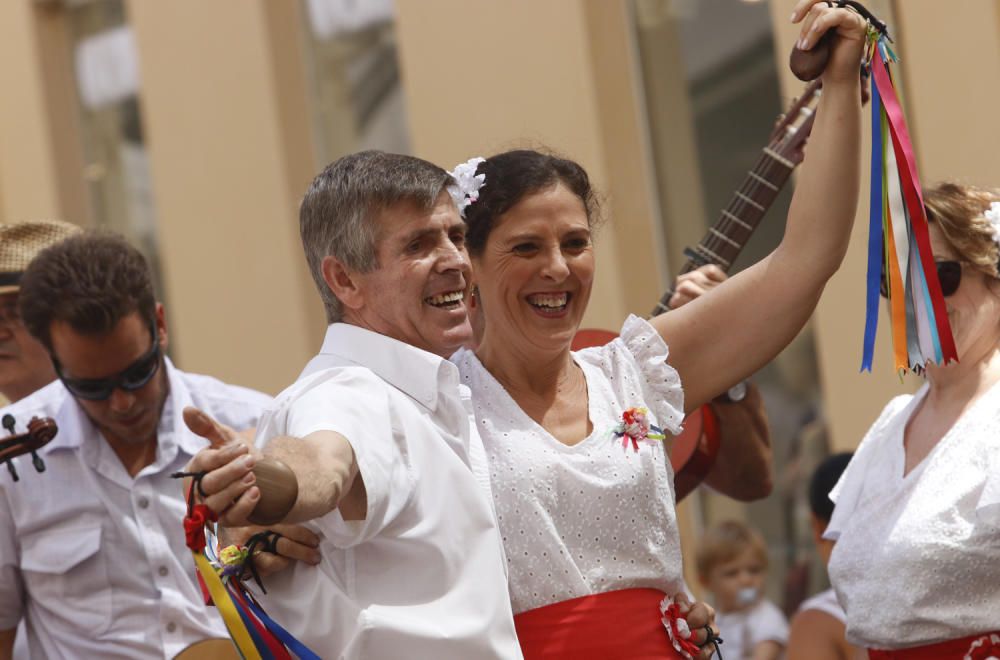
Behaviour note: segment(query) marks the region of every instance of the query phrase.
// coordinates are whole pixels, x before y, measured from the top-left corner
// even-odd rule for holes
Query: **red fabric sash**
[[[974,660],[989,657],[987,650],[992,642],[991,635],[1000,642],[1000,631],[992,633],[985,633],[929,645],[895,650],[888,650],[868,649],[868,656],[870,660],[961,660],[969,654]],[[973,643],[986,637],[986,643],[974,652],[972,648]],[[993,654],[1000,653],[1000,646],[996,646]]]
[[[661,622],[659,604],[665,596],[663,592],[654,589],[636,588],[601,593],[552,604],[524,612],[514,617],[517,634],[525,660],[677,660],[682,657],[672,647],[666,630]]]

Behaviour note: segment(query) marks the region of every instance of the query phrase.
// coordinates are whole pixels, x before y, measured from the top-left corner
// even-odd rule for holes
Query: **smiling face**
[[[124,316],[108,333],[96,335],[80,335],[65,321],[54,321],[51,325],[51,337],[54,357],[58,360],[63,376],[72,379],[102,379],[118,375],[150,352],[153,340],[159,342],[162,350],[166,350],[167,340],[162,305],[157,305],[155,338],[151,334],[148,322],[137,312]],[[87,415],[111,444],[136,445],[155,441],[161,413],[168,391],[166,371],[162,366],[162,356],[160,367],[150,381],[137,390],[128,392],[118,388],[106,400],[96,401],[76,399]]]
[[[944,299],[958,354],[959,360],[976,359],[995,349],[1000,343],[1000,281],[976,268],[962,262],[962,272],[960,284],[954,294]],[[929,224],[932,252],[936,261],[962,260],[944,238],[942,232],[935,223]]]
[[[504,345],[523,353],[557,353],[568,349],[585,312],[593,284],[595,261],[588,218],[583,202],[564,183],[557,184],[525,197],[497,219],[481,254],[474,259],[474,268],[487,328],[481,346],[485,349]]]
[[[465,304],[471,285],[471,267],[465,245],[465,225],[447,193],[442,193],[430,213],[412,204],[398,204],[382,212],[378,220],[377,252],[378,268],[368,273],[349,273],[351,284],[348,291],[338,284],[344,280],[327,273],[328,281],[344,305],[346,321],[396,339],[446,358],[472,338]],[[323,267],[329,273],[332,265],[327,261]]]
[[[0,394],[13,402],[25,397],[56,379],[53,367],[45,347],[33,338],[20,320],[17,310],[17,293],[0,294]]]

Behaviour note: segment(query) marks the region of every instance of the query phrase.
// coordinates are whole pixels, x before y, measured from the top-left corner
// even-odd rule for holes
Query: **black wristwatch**
[[[724,393],[715,398],[715,401],[723,403],[737,403],[745,399],[748,391],[748,381],[744,380],[736,384],[730,388]]]

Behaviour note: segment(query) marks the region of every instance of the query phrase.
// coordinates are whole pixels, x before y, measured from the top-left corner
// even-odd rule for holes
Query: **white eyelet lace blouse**
[[[641,443],[637,453],[612,435],[626,408],[647,407],[650,422],[670,434],[679,432],[683,414],[683,393],[677,372],[666,364],[667,347],[651,324],[631,315],[623,326],[620,337],[606,346],[573,353],[586,378],[593,434],[574,446],[562,444],[526,415],[471,351],[461,350],[451,358],[459,368],[463,382],[471,388],[476,422],[487,453],[497,514],[509,566],[509,585],[514,613],[594,593],[637,587],[657,588],[671,596],[683,589],[681,554],[674,504],[673,475],[663,442]]]
[[[970,407],[918,465],[904,476],[904,429],[928,389],[927,384],[914,396],[901,396],[891,400],[865,437],[830,497],[837,503],[825,536],[837,541],[829,565],[831,579],[847,615],[847,638],[853,643],[871,648],[891,649],[936,643],[1000,629],[1000,384],[995,385]]]

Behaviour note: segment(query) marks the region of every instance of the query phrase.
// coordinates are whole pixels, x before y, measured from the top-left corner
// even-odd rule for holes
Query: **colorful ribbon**
[[[871,371],[878,320],[878,299],[883,277],[888,298],[895,370],[901,375],[909,370],[920,370],[928,362],[940,364],[958,359],[931,249],[927,219],[923,203],[914,153],[903,113],[895,90],[890,64],[898,59],[888,46],[885,34],[872,29],[869,34],[868,60],[871,73],[872,141],[871,182],[865,329],[861,370]]]
[[[242,658],[252,660],[320,660],[318,656],[264,613],[263,609],[240,579],[248,552],[232,545],[216,555],[213,543],[206,538],[206,525],[216,520],[215,513],[204,504],[195,504],[193,499],[194,483],[188,491],[188,513],[184,520],[184,525],[187,545],[192,552],[200,580],[223,619],[228,631]],[[179,472],[177,476],[202,476]]]

